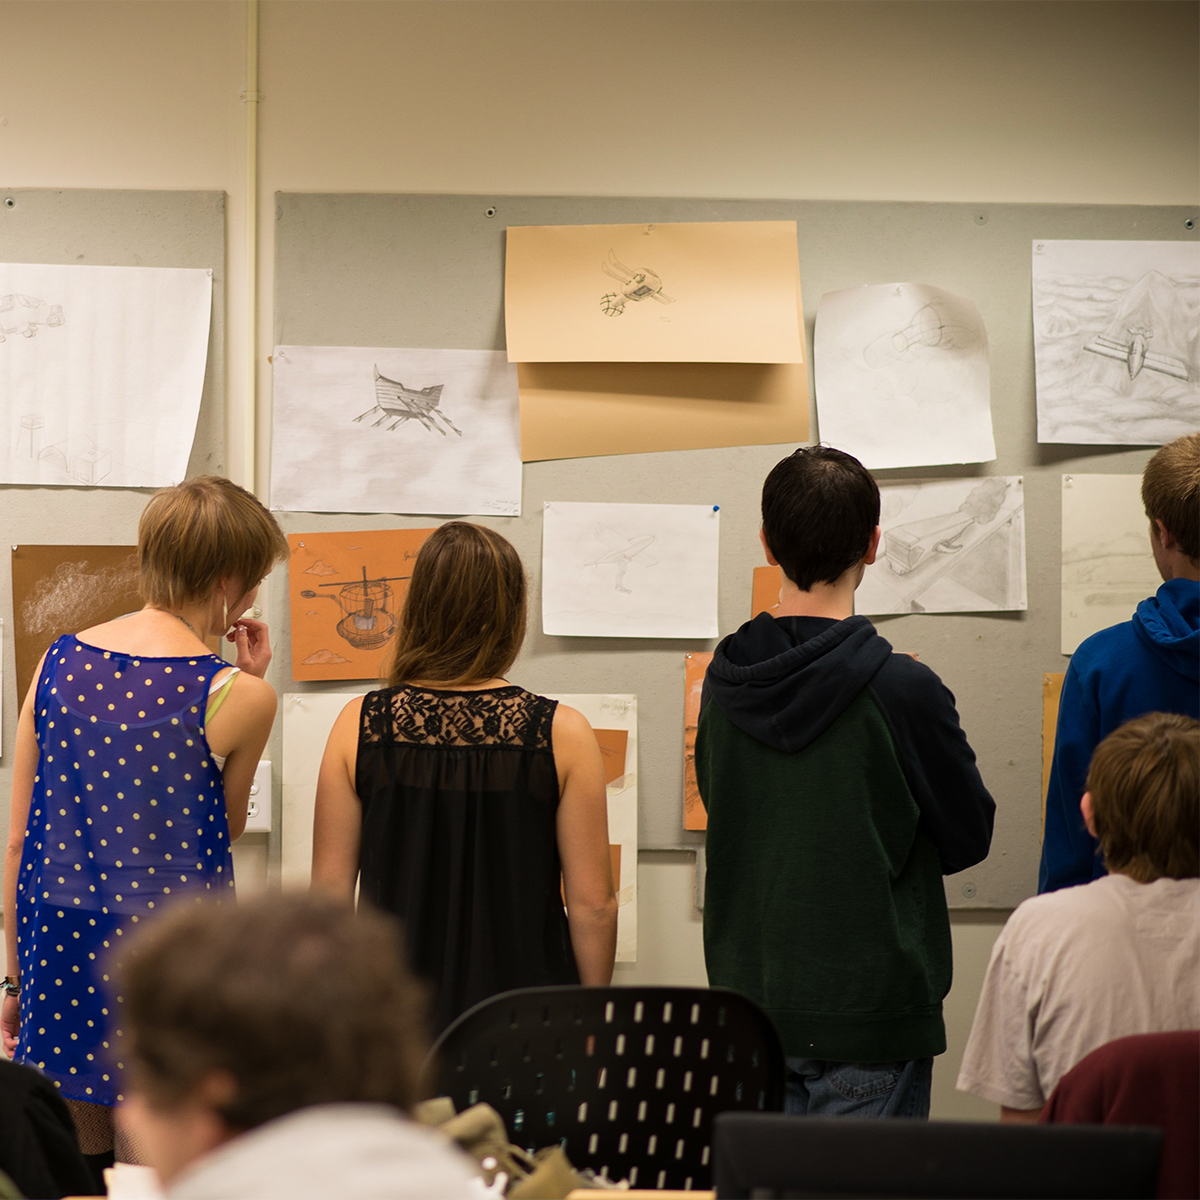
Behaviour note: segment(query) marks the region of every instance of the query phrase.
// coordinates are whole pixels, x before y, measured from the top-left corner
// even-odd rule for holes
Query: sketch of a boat
[[[409,579],[411,576],[369,578],[364,565],[361,580],[321,583],[320,588],[340,588],[336,596],[322,594],[314,590],[302,590],[301,595],[307,599],[325,599],[338,603],[343,614],[336,627],[337,634],[358,650],[376,649],[384,645],[396,631],[396,617],[393,610],[394,590],[389,586],[391,582]]]
[[[593,537],[602,544],[608,547],[608,552],[586,565],[593,566],[616,564],[615,590],[625,594],[631,594],[631,590],[623,586],[626,572],[631,561],[638,555],[640,564],[644,566],[656,566],[658,561],[643,553],[655,539],[655,535],[644,535],[628,539],[605,525],[596,525],[593,530]]]
[[[1185,381],[1189,380],[1189,371],[1186,363],[1173,356],[1154,353],[1148,350],[1147,343],[1153,335],[1153,331],[1140,325],[1128,328],[1129,340],[1124,342],[1102,336],[1095,337],[1083,347],[1085,351],[1125,363],[1131,380],[1136,378],[1143,369],[1154,371]]]
[[[8,336],[16,334],[30,339],[36,335],[40,326],[54,327],[61,326],[64,322],[62,305],[50,305],[40,299],[21,294],[8,294],[0,298],[0,342],[6,341]]]
[[[376,403],[374,407],[354,418],[356,424],[376,413],[381,414],[371,427],[385,426],[386,430],[393,430],[406,421],[415,420],[431,431],[439,432],[444,436],[451,430],[461,437],[462,433],[439,408],[444,385],[439,384],[419,389],[410,388],[399,382],[381,375],[376,365],[374,372]]]
[[[675,303],[674,298],[662,292],[663,281],[654,271],[644,267],[635,269],[627,267],[616,259],[614,251],[610,249],[607,260],[601,263],[601,270],[622,285],[618,293],[606,293],[601,299],[602,311],[609,316],[618,316],[623,312],[627,302],[638,302],[650,298],[662,304]]]

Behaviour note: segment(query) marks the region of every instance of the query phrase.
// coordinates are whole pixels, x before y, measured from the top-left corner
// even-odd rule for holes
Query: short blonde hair
[[[243,594],[258,584],[276,563],[288,558],[288,541],[273,516],[254,495],[222,476],[199,476],[157,493],[144,509],[138,529],[138,561],[141,594],[145,603],[171,608],[206,599],[224,578],[236,582]]]
[[[1161,877],[1179,879],[1200,877],[1200,722],[1179,714],[1154,712],[1128,722],[1106,737],[1094,751],[1087,778],[1087,790],[1091,794],[1094,824],[1106,867],[1145,884]]]
[[[1141,491],[1145,512],[1152,522],[1159,520],[1177,541],[1183,554],[1194,562],[1200,558],[1200,433],[1193,433],[1176,439],[1160,448],[1149,461],[1143,473]]]

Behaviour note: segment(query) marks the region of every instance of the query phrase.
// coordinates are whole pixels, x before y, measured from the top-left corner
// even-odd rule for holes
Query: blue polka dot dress
[[[17,886],[17,941],[22,979],[20,1036],[15,1058],[44,1071],[68,1098],[107,1106],[120,1101],[123,1064],[120,998],[110,987],[111,969],[125,940],[143,923],[175,902],[203,894],[231,897],[234,883],[222,775],[205,739],[204,718],[210,681],[228,664],[212,654],[185,658],[135,657],[90,647],[71,634],[58,639],[47,653],[34,698],[39,757]]]

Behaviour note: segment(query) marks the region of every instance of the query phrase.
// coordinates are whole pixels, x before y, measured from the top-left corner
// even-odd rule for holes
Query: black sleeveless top
[[[579,982],[560,888],[561,870],[556,837],[558,782],[550,730],[557,703],[514,686],[485,691],[433,690],[402,686],[368,693],[361,709],[355,785],[364,809],[360,856],[360,897],[402,919],[411,969],[433,987],[432,1026],[436,1034],[467,1008],[496,993],[513,988]]]

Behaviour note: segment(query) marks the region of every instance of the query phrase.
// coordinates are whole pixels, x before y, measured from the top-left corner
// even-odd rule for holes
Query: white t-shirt
[[[189,1166],[166,1192],[170,1200],[460,1200],[469,1200],[479,1195],[473,1164],[446,1138],[403,1117],[398,1111],[382,1105],[345,1103],[304,1108],[240,1135]]]
[[[956,1087],[1013,1109],[1033,1109],[1042,1106],[1061,1077],[1091,1051],[1114,1039],[1128,1035],[1200,1028],[1200,879],[1161,879],[1145,885],[1121,875],[1108,875],[1083,886],[1072,887],[1026,900],[1015,910],[995,943]]]

